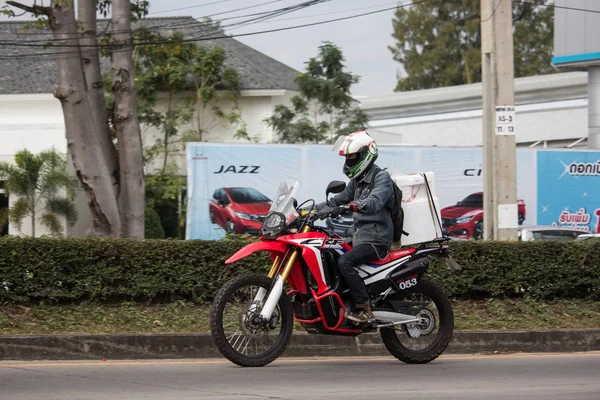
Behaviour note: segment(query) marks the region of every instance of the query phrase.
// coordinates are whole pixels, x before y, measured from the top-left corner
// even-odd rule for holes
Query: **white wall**
[[[63,154],[67,154],[67,144],[61,103],[51,94],[33,94],[31,95],[0,95],[0,161],[13,162],[15,153],[25,148],[34,153],[54,148]],[[290,104],[290,97],[296,93],[285,90],[254,90],[252,91],[242,91],[239,106],[250,137],[257,137],[260,142],[269,142],[273,140],[273,131],[262,121],[271,115],[275,106],[279,104]],[[87,205],[88,199],[84,191],[80,189],[75,200],[79,215],[77,223],[72,227],[66,227],[66,235],[73,237],[85,236],[91,224],[91,214]],[[202,140],[214,142],[234,142],[235,129],[228,125],[208,123],[213,128],[210,133],[204,136]],[[9,226],[10,234],[31,234],[31,220],[27,219],[23,221],[21,233],[15,227]],[[146,144],[155,139],[156,131],[151,128],[143,130]],[[175,158],[180,172],[185,175],[185,153]],[[36,227],[36,236],[50,233],[38,223]],[[226,110],[231,109],[231,102],[223,101],[218,104]],[[163,96],[158,108],[166,109],[166,97]],[[182,127],[181,133],[193,126]],[[71,165],[71,173],[75,176],[74,170]],[[16,199],[10,198],[11,204]]]
[[[14,156],[19,150],[27,149],[35,154],[53,147],[59,152],[65,154],[67,150],[62,109],[59,101],[51,94],[35,94],[31,95],[0,95],[0,161],[14,163]],[[16,235],[31,235],[31,217],[23,219],[22,230],[18,230],[16,226],[9,224],[9,234]],[[35,227],[37,236],[50,233],[48,229],[44,227],[37,221]],[[15,195],[9,195],[9,203],[12,207],[16,199]],[[37,209],[38,217],[42,215],[43,211],[41,205]],[[61,221],[65,226],[65,219],[61,217]]]
[[[21,235],[32,236],[32,217],[25,217],[22,222],[20,231],[17,226],[9,223],[9,235]],[[35,230],[35,237],[39,237],[50,233],[49,229],[42,225],[40,221],[41,216],[44,214],[44,204],[40,201],[36,208],[36,212],[35,219],[36,217]],[[63,235],[67,236],[67,227],[66,218],[62,216],[57,217],[63,226]],[[16,195],[9,195],[9,206],[11,207],[18,198]]]
[[[428,146],[482,146],[483,142],[481,110],[460,112],[386,120],[372,121],[369,131],[380,144],[404,144]],[[516,106],[516,119],[517,143],[526,143],[541,140],[561,140],[570,139],[574,141],[583,137],[587,136],[587,99],[582,99],[566,101],[525,105]]]
[[[0,95],[0,155],[12,156],[18,151],[26,148],[35,153],[55,147],[60,153],[66,153],[67,147],[62,109],[59,101],[51,94],[35,94],[31,95]]]
[[[263,120],[271,116],[276,105],[281,104],[290,105],[290,97],[295,93],[281,90],[262,90],[258,91],[242,91],[238,104],[241,114],[241,118],[245,122],[248,135],[261,143],[268,143],[274,140],[272,128],[271,130]],[[215,118],[211,110],[211,106],[207,106],[202,123],[209,128],[209,132],[203,134],[202,141],[222,143],[240,142],[234,137],[239,125],[233,126]],[[142,127],[142,134],[144,146],[151,146],[162,135],[153,127]],[[186,166],[185,153],[169,157],[169,162],[175,162],[181,174],[185,174]],[[179,128],[180,135],[189,130],[197,130],[198,125],[196,121],[198,114],[196,111],[191,122]],[[214,103],[225,112],[229,112],[234,104],[230,101],[225,99]],[[167,96],[161,96],[156,109],[164,113],[167,107]],[[146,171],[151,171],[162,166],[162,157],[149,167]]]

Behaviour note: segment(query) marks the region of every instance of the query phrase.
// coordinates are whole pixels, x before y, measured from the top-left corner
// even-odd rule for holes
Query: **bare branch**
[[[6,1],[7,4],[31,13],[38,14],[50,15],[51,9],[52,8],[48,7],[39,6],[36,4],[32,5],[34,6],[29,6],[13,1]]]

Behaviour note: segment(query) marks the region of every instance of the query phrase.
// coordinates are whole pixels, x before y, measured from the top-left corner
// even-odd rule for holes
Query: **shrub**
[[[49,302],[58,302],[88,300],[110,301],[119,300],[148,301],[163,301],[178,297],[200,301],[209,300],[222,284],[237,274],[250,271],[268,271],[271,261],[264,255],[254,255],[235,264],[225,265],[224,261],[246,243],[239,240],[205,241],[98,239],[1,239],[0,244],[0,302],[6,303]]]
[[[164,239],[165,237],[164,231],[161,222],[159,214],[151,207],[145,207],[145,239]]]
[[[75,302],[83,300],[108,301],[130,300],[135,301],[168,301],[178,297],[200,301],[210,301],[218,288],[235,275],[250,271],[266,273],[270,266],[270,260],[266,253],[259,253],[233,264],[225,265],[224,261],[248,242],[238,238],[210,241],[99,239],[50,239],[9,238],[0,240],[0,303]],[[541,299],[562,298],[600,298],[600,242],[480,242],[451,242],[454,258],[463,268],[459,271],[450,271],[436,264],[427,273],[428,278],[440,284],[448,295],[460,298],[512,297],[530,296]]]
[[[462,241],[450,243],[454,259],[464,268],[460,271],[454,272],[438,266],[429,270],[431,279],[440,284],[447,294],[460,298],[514,297],[529,296],[542,299],[561,298],[600,298],[600,241],[590,241],[583,242],[560,242],[556,241],[518,242]]]

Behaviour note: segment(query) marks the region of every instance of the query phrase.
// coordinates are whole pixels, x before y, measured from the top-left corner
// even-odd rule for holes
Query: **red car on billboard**
[[[463,239],[469,239],[473,238],[478,240],[483,238],[483,192],[477,192],[468,196],[453,206],[446,207],[441,210],[442,224],[445,232],[450,236]],[[518,200],[518,221],[520,226],[525,219],[526,213],[525,203],[522,200]]]
[[[209,211],[211,223],[217,224],[229,233],[234,233],[241,234],[245,233],[252,234],[260,234],[262,223],[271,206],[271,200],[255,189],[244,187],[229,187],[217,189],[213,194],[209,207]]]

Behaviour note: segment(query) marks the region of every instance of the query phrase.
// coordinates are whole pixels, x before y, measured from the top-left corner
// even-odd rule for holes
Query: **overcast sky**
[[[279,32],[242,37],[236,39],[300,71],[304,70],[304,62],[317,54],[318,48],[322,41],[331,41],[341,48],[346,59],[346,67],[353,73],[361,76],[360,84],[354,85],[352,91],[355,96],[374,96],[392,93],[396,83],[396,74],[400,65],[394,61],[387,46],[392,44],[392,26],[393,10],[367,16],[331,23]],[[248,7],[252,8],[212,17],[216,20],[283,8],[307,1],[301,0],[150,0],[150,17],[177,16],[191,16],[199,18],[236,9]],[[376,0],[330,0],[325,3],[313,6],[263,22],[226,30],[229,35],[267,30],[322,21],[389,8],[406,1]],[[241,21],[239,19],[222,20],[223,25]],[[34,0],[20,0],[25,4],[33,4]],[[0,8],[6,4],[6,0],[0,0]],[[191,7],[180,10],[173,9]],[[48,4],[49,0],[43,2]]]

